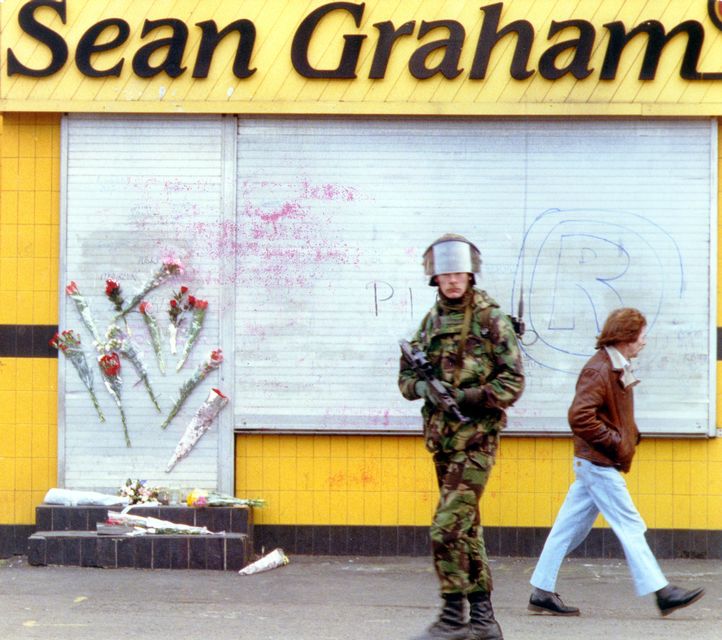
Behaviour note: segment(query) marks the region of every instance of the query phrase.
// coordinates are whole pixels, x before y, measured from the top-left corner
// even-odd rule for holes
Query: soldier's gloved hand
[[[449,393],[461,409],[474,409],[484,405],[484,393],[482,387],[479,386],[467,387],[462,390],[454,387],[447,383],[443,383],[446,388],[448,389]]]

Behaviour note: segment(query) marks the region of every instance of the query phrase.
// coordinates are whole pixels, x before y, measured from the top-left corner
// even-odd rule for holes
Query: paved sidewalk
[[[435,618],[438,606],[437,583],[428,558],[369,558],[292,556],[288,566],[248,577],[232,572],[31,567],[21,557],[0,561],[0,637],[4,640],[107,640],[112,637],[139,640],[264,640],[405,640],[420,632]],[[704,586],[707,592],[703,600],[666,618],[659,617],[652,597],[636,598],[625,563],[617,560],[571,560],[564,565],[558,589],[566,601],[582,608],[582,617],[572,619],[530,615],[525,609],[529,593],[528,580],[534,566],[534,559],[498,558],[492,560],[495,581],[494,606],[506,640],[709,640],[722,638],[722,561],[687,560],[661,561],[663,569],[671,581],[685,587]]]

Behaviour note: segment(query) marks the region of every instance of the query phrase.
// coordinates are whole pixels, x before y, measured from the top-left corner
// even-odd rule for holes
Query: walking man
[[[422,415],[426,447],[433,456],[440,495],[430,530],[434,563],[440,583],[443,606],[439,619],[417,640],[503,640],[502,631],[495,618],[491,604],[492,579],[485,548],[479,510],[479,503],[493,465],[500,432],[506,424],[505,410],[519,398],[524,387],[521,357],[512,322],[487,293],[474,287],[476,274],[480,272],[481,258],[477,247],[461,235],[446,234],[433,243],[424,253],[424,267],[430,285],[438,287],[437,301],[425,317],[411,342],[411,346],[424,352],[436,378],[456,402],[462,414],[453,415],[437,405],[439,401],[433,391],[402,356],[398,383],[403,396],[409,400],[423,399]],[[466,620],[465,607],[468,600],[470,621]]]
[[[621,543],[633,579],[636,592],[640,597],[654,592],[660,613],[665,616],[700,599],[705,591],[700,588],[687,591],[669,584],[648,546],[645,536],[646,526],[631,498],[622,474],[629,472],[640,435],[634,419],[633,388],[638,382],[631,369],[630,362],[646,345],[646,319],[637,309],[621,307],[608,316],[596,343],[596,352],[584,366],[578,378],[575,396],[567,414],[573,434],[574,452],[573,465],[576,479],[571,486],[546,542],[530,582],[533,588],[528,607],[532,612],[569,616],[579,615],[579,609],[565,604],[555,591],[558,573],[565,556],[582,543],[589,533],[600,511]]]

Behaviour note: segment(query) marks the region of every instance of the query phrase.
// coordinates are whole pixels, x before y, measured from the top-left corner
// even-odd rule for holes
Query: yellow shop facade
[[[436,295],[423,276],[421,253],[442,232],[460,232],[480,245],[483,260],[481,284],[510,314],[523,317],[527,390],[512,412],[481,508],[488,548],[493,555],[537,555],[571,481],[572,444],[565,416],[576,378],[607,312],[618,306],[638,306],[649,319],[648,347],[638,361],[637,413],[643,438],[627,482],[648,526],[651,546],[659,557],[722,557],[722,447],[719,436],[719,134],[722,115],[722,14],[715,0],[503,2],[396,2],[188,1],[7,0],[0,4],[0,485],[0,556],[24,553],[38,507],[50,487],[115,492],[128,477],[182,492],[198,487],[266,501],[255,513],[255,548],[280,546],[292,553],[391,555],[427,554],[427,528],[437,497],[433,467],[420,435],[419,405],[402,399],[396,386],[400,339],[411,336]],[[229,398],[194,445],[174,460],[176,448],[196,422],[213,388]],[[578,555],[615,558],[623,553],[601,517]],[[69,351],[49,345],[55,333],[79,339]]]

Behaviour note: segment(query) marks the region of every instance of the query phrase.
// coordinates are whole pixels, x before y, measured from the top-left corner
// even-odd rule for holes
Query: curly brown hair
[[[644,328],[647,324],[645,316],[638,310],[634,308],[619,308],[610,313],[605,322],[601,332],[597,338],[595,348],[599,349],[605,346],[611,346],[622,343],[628,343],[635,342]]]

